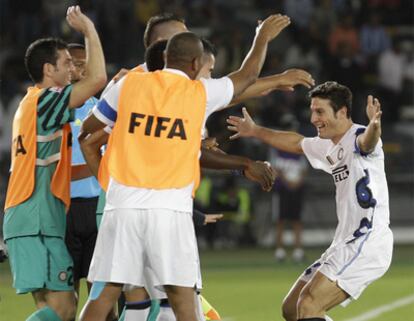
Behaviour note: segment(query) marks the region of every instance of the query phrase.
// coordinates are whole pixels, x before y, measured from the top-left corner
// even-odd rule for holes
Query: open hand
[[[244,172],[245,176],[250,180],[259,183],[264,191],[270,191],[273,185],[276,178],[276,171],[272,168],[268,162],[257,161],[251,163],[248,168]]]
[[[70,6],[67,11],[66,19],[68,23],[72,28],[81,33],[84,34],[90,29],[88,28],[94,27],[93,23],[87,16],[82,13],[80,7],[78,6]]]
[[[306,87],[306,88],[310,88],[315,85],[315,81],[309,73],[304,70],[300,69],[289,69],[279,75],[281,76],[278,80],[278,85],[275,89],[288,90],[293,90],[293,87],[297,85],[302,85]]]
[[[226,127],[231,131],[235,132],[237,133],[229,137],[231,141],[240,137],[249,137],[253,136],[256,125],[253,120],[248,113],[246,108],[244,106],[242,110],[242,111],[244,118],[242,118],[235,116],[231,116],[226,120],[228,124],[230,124],[231,125]]]
[[[366,110],[367,116],[370,122],[371,123],[376,126],[380,126],[381,122],[381,114],[382,116],[381,106],[379,100],[371,95],[369,95],[367,99],[367,105]]]
[[[265,19],[263,22],[259,21],[259,24],[256,30],[257,35],[265,40],[265,41],[269,42],[275,38],[278,34],[290,24],[290,18],[284,15],[276,14],[277,15],[272,15]]]

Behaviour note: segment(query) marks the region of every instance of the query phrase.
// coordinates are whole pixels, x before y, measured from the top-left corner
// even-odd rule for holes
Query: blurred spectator
[[[368,58],[374,56],[376,56],[389,49],[391,44],[390,38],[385,28],[381,23],[381,16],[376,12],[370,14],[369,18],[368,23],[363,25],[361,29],[360,36],[361,52],[364,56]]]
[[[302,34],[292,45],[287,49],[283,65],[284,69],[297,68],[305,69],[307,71],[312,75],[314,79],[319,79],[319,75],[321,67],[321,62],[318,53],[316,49],[312,44],[310,38]]]
[[[291,0],[287,1],[284,1],[284,6],[285,14],[289,16],[291,19],[293,27],[303,30],[305,30],[308,28],[310,20],[313,14],[314,4],[312,0]]]
[[[339,48],[340,43],[347,43],[350,47],[352,51],[352,54],[356,54],[359,50],[359,46],[358,32],[353,23],[353,18],[351,14],[346,14],[348,15],[343,16],[339,23],[333,30],[330,35],[329,40],[329,50],[332,55],[337,55]]]
[[[394,38],[391,48],[380,55],[378,63],[380,94],[382,100],[383,118],[384,122],[389,121],[394,122],[399,119],[399,110],[401,102],[401,95],[403,87],[403,83],[405,64],[405,59],[400,47],[400,43]]]
[[[214,224],[214,236],[212,236],[214,247],[218,248],[227,247],[232,247],[243,244],[250,244],[254,242],[250,229],[250,212],[251,208],[250,203],[250,196],[248,191],[244,188],[237,184],[234,175],[226,178],[224,186],[216,191],[214,198],[216,212],[224,213],[224,219],[218,224]]]
[[[308,165],[306,159],[303,155],[292,154],[276,150],[275,148],[271,148],[270,153],[270,161],[272,165],[278,172],[278,179],[275,186],[275,192],[272,197],[272,205],[273,213],[278,215],[276,225],[276,249],[274,254],[277,261],[283,261],[286,257],[286,253],[283,236],[285,228],[287,223],[291,224],[294,235],[294,249],[292,255],[292,259],[296,262],[301,262],[304,258],[304,251],[302,247],[302,229],[301,214],[304,196],[304,179],[306,175]],[[297,131],[300,124],[292,114],[284,114],[280,122],[280,126],[282,130]]]

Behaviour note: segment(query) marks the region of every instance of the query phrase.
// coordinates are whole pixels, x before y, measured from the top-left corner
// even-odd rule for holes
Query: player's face
[[[311,111],[311,123],[317,128],[319,138],[335,140],[343,134],[341,130],[343,128],[342,124],[346,119],[346,109],[345,107],[339,110],[335,113],[330,103],[330,99],[324,99],[315,97],[317,98],[312,98],[310,107]]]
[[[64,49],[62,50],[58,50],[58,58],[54,67],[51,77],[54,82],[56,86],[62,87],[67,85],[71,83],[71,74],[73,69],[74,69],[71,56],[68,51],[69,50]]]
[[[153,31],[152,34],[151,41],[150,45],[151,44],[158,41],[164,40],[168,40],[175,35],[184,32],[188,31],[188,30],[185,24],[181,22],[177,21],[169,21],[167,22],[161,23],[155,26]]]
[[[71,48],[70,53],[72,57],[72,60],[74,67],[71,73],[71,82],[74,83],[84,78],[85,78],[86,68],[85,70],[86,62],[86,53],[84,49],[72,49]]]
[[[203,64],[197,76],[197,79],[204,78],[208,79],[211,78],[211,74],[214,69],[215,63],[215,58],[213,54],[209,53],[204,53],[203,56]]]

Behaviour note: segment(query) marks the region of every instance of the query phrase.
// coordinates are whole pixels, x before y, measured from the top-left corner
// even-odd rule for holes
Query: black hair
[[[208,40],[205,38],[201,38],[202,44],[203,44],[204,52],[204,53],[211,54],[215,57],[217,54],[217,50],[213,44]]]
[[[57,38],[43,38],[35,41],[30,45],[26,51],[24,60],[27,71],[32,80],[36,83],[42,82],[44,77],[43,72],[43,68],[44,64],[49,63],[55,66],[58,58],[58,50],[62,50],[68,48],[66,43],[62,40]]]
[[[154,16],[151,17],[148,21],[145,28],[143,40],[144,40],[144,47],[146,48],[150,45],[151,41],[152,34],[155,27],[160,24],[163,23],[171,21],[175,21],[183,23],[185,23],[185,20],[179,16],[171,13],[161,13],[161,14]]]
[[[167,61],[169,65],[180,66],[190,63],[195,59],[201,57],[203,53],[203,45],[200,38],[195,34],[191,32],[184,32],[178,34],[174,36],[168,41],[166,49]]]
[[[347,117],[350,118],[352,110],[352,93],[349,88],[336,82],[332,81],[329,81],[319,85],[313,89],[309,93],[309,98],[316,98],[328,99],[335,113],[343,107],[347,107]]]
[[[147,67],[148,71],[154,71],[163,69],[165,64],[163,56],[164,51],[165,51],[167,44],[168,40],[162,40],[156,42],[152,44],[146,49],[145,54],[145,60]]]

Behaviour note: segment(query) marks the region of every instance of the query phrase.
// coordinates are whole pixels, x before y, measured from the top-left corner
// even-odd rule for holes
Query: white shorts
[[[162,209],[116,209],[105,211],[99,231],[88,277],[89,282],[100,281],[127,284],[142,287],[151,285],[161,289],[164,284],[187,287],[201,287],[200,277],[199,258],[193,222],[191,213]]]
[[[314,274],[318,271],[325,275],[330,280],[336,282],[340,288],[350,295],[350,298],[341,303],[342,307],[348,305],[352,300],[356,300],[370,283],[378,279],[387,271],[391,263],[393,247],[393,235],[391,231],[387,226],[377,231],[374,230],[350,243],[339,244],[329,248],[321,257],[305,270],[300,279],[306,282],[310,281]]]

